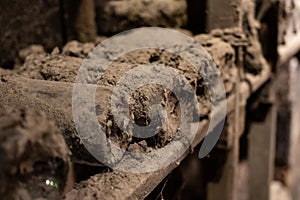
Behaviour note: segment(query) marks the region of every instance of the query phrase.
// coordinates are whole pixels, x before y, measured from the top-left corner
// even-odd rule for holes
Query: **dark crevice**
[[[190,30],[195,34],[205,33],[206,17],[206,10],[207,4],[206,0],[187,0],[188,10],[187,9],[188,15],[188,29]]]
[[[61,24],[61,33],[63,45],[65,45],[67,42],[67,34],[65,18],[65,2],[64,0],[60,0],[59,3],[60,9],[59,9]]]

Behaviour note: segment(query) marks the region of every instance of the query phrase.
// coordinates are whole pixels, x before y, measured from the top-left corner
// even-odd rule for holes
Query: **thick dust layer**
[[[196,121],[202,118],[207,118],[210,110],[209,96],[207,90],[208,84],[192,65],[179,56],[163,50],[147,49],[143,49],[126,54],[113,61],[102,76],[100,76],[102,64],[96,63],[97,68],[89,75],[93,77],[97,77],[98,85],[107,88],[104,93],[100,90],[101,95],[96,95],[96,113],[102,129],[111,140],[124,150],[143,152],[148,152],[154,149],[162,147],[169,143],[176,133],[180,123],[180,116],[181,112],[178,100],[173,92],[160,86],[153,84],[146,85],[140,88],[132,94],[129,102],[129,106],[131,118],[135,123],[141,126],[147,126],[150,122],[149,112],[152,105],[160,103],[167,112],[167,119],[163,127],[160,128],[157,134],[149,138],[143,139],[134,137],[126,131],[123,131],[116,123],[110,109],[110,99],[111,93],[118,82],[127,71],[134,69],[138,69],[139,65],[147,64],[156,65],[164,65],[173,68],[189,82],[193,89],[197,97],[200,107],[200,115]],[[95,46],[91,43],[84,44],[75,41],[71,41],[65,46],[61,52],[56,47],[51,54],[30,54],[26,57],[24,65],[14,71],[22,77],[58,82],[75,83],[77,72],[88,53]],[[236,80],[235,53],[232,45],[219,38],[208,35],[201,35],[194,38],[200,42],[211,55],[221,72],[227,95],[232,92]],[[62,129],[68,144],[77,160],[93,162],[90,156],[84,156],[86,151],[77,134],[73,122],[68,119],[64,119],[63,115],[68,118],[72,117],[71,103],[67,107],[61,109],[66,114],[59,114],[60,117],[56,117],[50,114],[55,120],[58,126],[66,126],[65,124],[70,122],[67,129]],[[50,106],[53,98],[43,99]],[[53,93],[57,92],[56,87],[65,88],[58,85],[53,85]],[[215,74],[205,74],[211,78],[215,78]],[[68,99],[71,102],[71,94],[64,99]],[[237,38],[235,43],[239,44]],[[57,106],[55,110],[60,110]],[[52,112],[49,108],[47,112]],[[55,107],[59,104],[54,103]]]
[[[178,100],[172,91],[155,84],[146,85],[140,88],[131,94],[131,98],[127,100],[129,104],[130,119],[140,126],[147,126],[150,122],[150,110],[151,106],[158,103],[167,111],[167,119],[165,123],[154,136],[144,139],[132,136],[130,132],[122,130],[116,123],[110,107],[110,97],[119,80],[129,71],[137,69],[141,65],[163,65],[174,68],[180,74],[189,82],[195,93],[200,104],[200,116],[197,118],[207,118],[210,110],[209,96],[207,90],[208,84],[192,65],[179,56],[163,50],[149,49],[144,49],[131,52],[119,57],[117,60],[113,60],[110,66],[106,69],[105,73],[100,76],[103,71],[103,66],[98,62],[93,63],[96,67],[90,71],[89,75],[91,80],[95,78],[99,86],[108,88],[104,92],[100,88],[98,93],[102,93],[102,95],[96,95],[96,113],[102,129],[111,140],[124,150],[143,152],[148,152],[154,149],[162,147],[169,143],[176,133],[180,123],[180,116],[181,112]],[[71,41],[63,48],[62,52],[55,48],[51,54],[32,54],[26,57],[24,65],[16,70],[16,73],[23,77],[35,79],[59,82],[74,83],[78,70],[91,49],[95,46],[91,43],[84,44],[75,41]],[[222,30],[214,30],[211,35],[199,35],[194,38],[209,52],[221,73],[224,83],[227,95],[232,93],[236,80],[237,74],[235,48],[242,46],[247,46],[249,41],[241,32],[233,29]],[[75,130],[74,124],[68,119],[66,120],[62,117],[54,117],[59,127],[70,121],[70,128],[62,130],[69,130],[63,133],[67,139],[68,144],[73,147],[72,150],[77,160],[91,160],[84,157],[82,153],[84,148],[81,143]],[[63,109],[66,117],[72,117],[71,104],[68,104],[71,108]],[[106,51],[107,59],[110,59],[110,54],[117,53],[117,48],[111,51]],[[215,74],[203,74],[211,79],[215,78]],[[48,104],[52,104],[50,100],[44,99]],[[58,85],[53,87],[55,92],[55,87],[61,87]]]
[[[137,151],[150,151],[146,147],[158,148],[167,144],[173,137],[176,133],[180,123],[180,108],[178,104],[178,100],[172,92],[157,85],[150,84],[138,89],[132,96],[130,103],[130,112],[136,124],[142,126],[146,126],[149,122],[149,112],[151,105],[159,103],[167,110],[167,122],[157,134],[151,138],[143,139],[134,138],[127,133],[120,130],[114,120],[109,109],[109,101],[101,101],[102,105],[96,106],[96,111],[99,117],[99,121],[103,129],[111,140],[115,142],[124,149]],[[147,49],[132,52],[120,57],[111,64],[101,78],[99,78],[98,85],[104,86],[113,89],[120,78],[129,70],[136,68],[138,69],[138,65],[147,64],[157,65],[162,64],[175,69],[188,80],[196,94],[201,106],[201,115],[197,117],[205,117],[209,112],[210,107],[208,102],[207,85],[198,73],[196,69],[187,62],[182,59],[181,57],[162,50]],[[77,72],[83,60],[83,57],[88,53],[87,49],[91,49],[94,45],[88,44],[84,45],[74,41],[66,45],[61,53],[55,51],[51,54],[27,57],[24,65],[17,70],[17,73],[23,77],[44,80],[64,82],[75,82]],[[99,76],[99,72],[95,71],[95,76]]]

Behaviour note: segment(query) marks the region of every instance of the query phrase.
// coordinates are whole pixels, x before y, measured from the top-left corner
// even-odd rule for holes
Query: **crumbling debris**
[[[234,47],[241,47],[246,46],[250,43],[249,42],[246,36],[243,31],[239,28],[227,28],[225,29],[216,29],[212,30],[211,35],[213,35],[215,37],[221,38],[223,41],[228,43]]]
[[[28,78],[53,81],[74,82],[79,68],[83,59],[82,58],[74,57],[58,54],[57,51],[50,54],[40,55],[36,55],[27,57],[25,63],[20,67],[16,71],[17,74],[27,78]],[[64,53],[71,52],[66,49]]]
[[[68,180],[68,174],[71,168],[70,161],[70,152],[62,136],[58,131],[53,123],[47,119],[46,114],[41,112],[36,112],[29,109],[17,109],[10,107],[5,107],[1,106],[0,113],[0,159],[1,163],[0,168],[0,196],[4,199],[37,199],[41,198],[54,199],[59,199],[64,190]]]
[[[20,65],[23,64],[26,58],[27,57],[31,55],[41,55],[46,54],[44,47],[41,45],[31,45],[28,47],[20,50],[18,54],[18,58],[17,56],[15,63]]]
[[[69,41],[64,47],[62,53],[62,55],[77,57],[84,58],[88,55],[95,46],[95,44],[93,43],[81,43],[77,41]]]
[[[237,69],[235,63],[236,57],[235,52],[231,45],[228,43],[224,42],[221,38],[210,35],[205,34],[201,34],[196,36],[195,37],[195,38],[205,49],[211,56],[216,64],[220,70],[222,79],[224,83],[226,94],[230,94],[233,90],[237,75]]]

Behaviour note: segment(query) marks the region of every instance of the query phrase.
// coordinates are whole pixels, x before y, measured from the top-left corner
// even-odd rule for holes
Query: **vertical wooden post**
[[[228,137],[228,143],[231,144],[228,148],[227,159],[223,169],[221,180],[217,183],[209,183],[208,186],[207,200],[217,200],[221,199],[228,200],[237,200],[237,177],[238,173],[239,151],[240,126],[240,107],[240,93],[239,89],[240,77],[237,77],[235,88],[235,108],[233,112],[228,117],[229,122],[233,127],[231,131],[229,131],[230,137]],[[215,28],[219,28],[242,27],[241,18],[241,13],[238,11],[241,6],[241,0],[207,0],[207,14],[206,19],[207,21],[206,28],[208,32]],[[241,47],[238,47],[236,56],[237,60],[237,67],[242,71],[242,51]]]
[[[239,160],[239,142],[240,136],[243,131],[244,126],[243,126],[245,115],[245,102],[240,95],[240,84],[241,80],[239,75],[236,79],[235,90],[235,107],[233,112],[228,115],[227,120],[230,127],[226,127],[229,135],[227,138],[227,143],[230,144],[227,148],[228,148],[227,159],[223,169],[222,177],[218,183],[208,183],[208,193],[207,200],[217,200],[221,199],[228,200],[238,200],[237,189],[237,183]],[[239,73],[240,76],[242,70],[242,47],[237,47],[237,65]]]
[[[236,134],[234,125],[235,121],[235,113],[233,112],[231,113],[230,113],[227,119],[228,123],[227,129],[226,131],[228,135],[227,138],[231,140],[232,141],[227,141],[230,145],[227,150],[227,158],[225,163],[223,167],[222,174],[220,181],[216,183],[210,183],[208,184],[208,188],[207,199],[210,200],[221,200],[219,199],[228,200],[237,200],[236,184],[237,180],[236,181],[238,170],[239,145],[239,138],[238,134]]]
[[[208,0],[207,3],[207,24],[206,28],[208,32],[214,29],[218,28],[239,27],[241,26],[241,12],[240,14],[241,8],[241,0]]]
[[[270,185],[273,178],[274,166],[275,137],[276,131],[276,122],[277,112],[276,103],[271,101],[265,102],[261,102],[257,108],[253,113],[256,113],[257,117],[255,121],[251,124],[249,132],[249,195],[249,199],[264,200],[270,200]],[[274,89],[272,85],[268,92],[269,92],[270,96],[274,94]],[[260,96],[264,96],[261,93]]]
[[[76,39],[82,42],[94,42],[96,38],[97,34],[96,19],[96,11],[95,4],[94,0],[67,0],[65,4],[66,8],[65,7],[66,13],[66,21],[65,23],[66,27],[67,39],[70,40]]]

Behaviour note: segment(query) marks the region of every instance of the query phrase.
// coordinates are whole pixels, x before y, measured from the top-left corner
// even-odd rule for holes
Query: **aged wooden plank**
[[[73,121],[72,112],[72,98],[73,84],[69,83],[49,81],[45,81],[22,78],[12,78],[6,77],[0,83],[0,88],[1,92],[0,97],[0,104],[6,106],[11,106],[15,108],[30,108],[37,111],[42,111],[47,113],[48,117],[55,122],[66,141],[73,154],[73,159],[90,163],[101,164],[96,160],[91,155],[85,148],[81,141],[81,139],[78,135],[75,129],[75,125]],[[97,103],[95,104],[100,105],[105,110],[105,106],[108,101],[111,93],[107,87],[98,87],[98,95],[96,95]],[[106,125],[105,119],[100,116],[98,120]]]
[[[73,153],[74,161],[79,162],[83,162],[91,164],[101,164],[95,160],[85,148],[81,141],[82,138],[76,132],[72,114],[72,100],[73,84],[71,83],[48,81],[37,80],[22,78],[15,78],[5,77],[0,83],[0,88],[2,92],[0,95],[0,100],[1,104],[16,107],[29,107],[36,110],[41,110],[47,113],[50,118],[54,120],[65,138],[69,146]],[[100,106],[102,111],[97,116],[100,124],[106,124],[106,117],[109,111],[111,91],[108,87],[102,86],[97,86],[96,98],[96,107]]]

